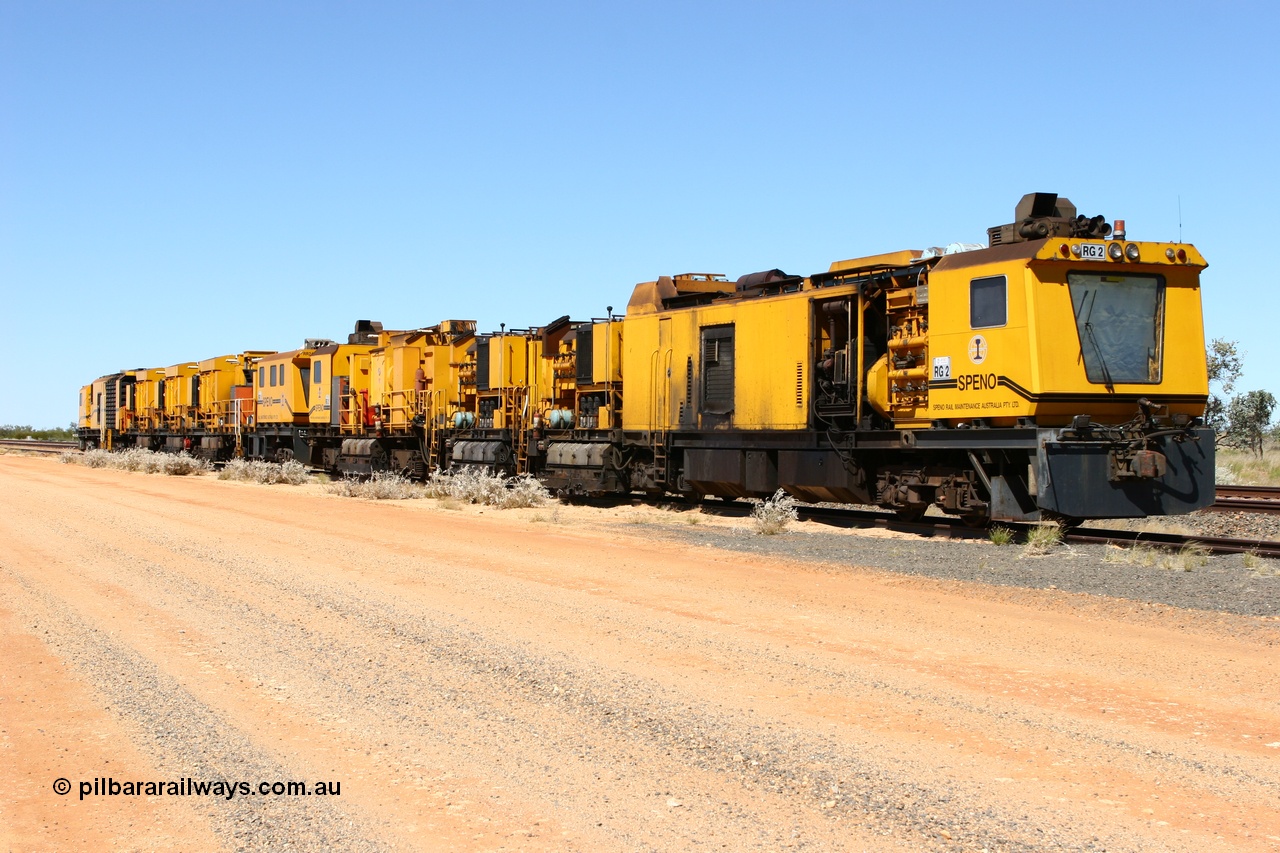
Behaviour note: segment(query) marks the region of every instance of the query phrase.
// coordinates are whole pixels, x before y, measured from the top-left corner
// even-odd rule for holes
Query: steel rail
[[[1172,550],[1193,546],[1215,555],[1250,553],[1263,557],[1280,557],[1280,542],[1264,540],[1217,537],[1195,534],[1176,534],[1080,527],[1064,532],[1064,541],[1083,544],[1145,545]],[[799,518],[842,527],[878,528],[935,538],[986,539],[990,531],[967,526],[961,519],[953,517],[926,517],[917,521],[906,521],[886,512],[797,505]],[[751,504],[739,501],[704,503],[700,505],[704,512],[738,516],[748,515],[753,508]],[[1001,526],[1023,534],[1035,527],[1034,523],[997,522]],[[690,506],[700,506],[695,502],[685,502]]]
[[[57,453],[71,451],[78,451],[79,447],[78,442],[72,441],[68,442],[27,439],[0,439],[0,447],[42,453]]]
[[[1065,541],[1100,544],[1116,544],[1125,543],[1131,545],[1144,544],[1169,549],[1178,549],[1196,545],[1211,554],[1237,554],[1250,553],[1263,557],[1280,557],[1280,542],[1207,536],[1196,534],[1177,534],[1082,528],[1066,533]]]
[[[1280,513],[1280,500],[1229,498],[1220,498],[1205,511],[1218,512],[1247,512],[1265,514],[1273,514]]]
[[[1280,487],[1257,486],[1219,485],[1215,491],[1215,503],[1206,509],[1217,512],[1238,511],[1260,513],[1280,513]]]
[[[1216,555],[1250,553],[1265,557],[1280,557],[1280,542],[1256,539],[1243,539],[1192,534],[1153,533],[1081,526],[1064,532],[1064,541],[1085,544],[1126,544],[1130,546],[1141,544],[1173,550],[1194,546]],[[960,519],[950,517],[927,518],[912,522],[869,511],[850,511],[821,507],[797,507],[800,517],[842,526],[877,527],[932,537],[974,539],[986,539],[990,532],[966,526]],[[1024,534],[1036,525],[1027,523],[1009,523],[1000,525]],[[855,517],[845,521],[839,517],[846,513]]]
[[[1280,500],[1280,487],[1272,486],[1219,485],[1215,489],[1217,498],[1240,498],[1260,500]]]

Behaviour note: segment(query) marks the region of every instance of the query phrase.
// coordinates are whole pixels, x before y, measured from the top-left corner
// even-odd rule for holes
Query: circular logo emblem
[[[986,359],[988,352],[988,343],[983,335],[978,334],[973,336],[968,346],[967,352],[969,358],[973,364],[978,365],[982,364]]]

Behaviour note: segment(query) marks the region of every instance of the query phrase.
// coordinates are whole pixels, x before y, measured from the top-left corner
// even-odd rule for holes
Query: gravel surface
[[[30,626],[56,637],[52,648],[97,687],[111,712],[128,720],[142,749],[156,758],[157,775],[144,779],[225,781],[233,784],[247,780],[289,781],[296,778],[289,768],[268,756],[217,712],[197,698],[139,654],[116,642],[108,633],[89,626],[56,598],[19,580],[25,591],[43,603],[39,622]],[[227,849],[311,849],[377,851],[389,848],[369,840],[374,834],[338,807],[336,800],[312,800],[301,820],[293,803],[282,797],[257,797],[255,791],[248,795],[197,799]],[[115,780],[121,782],[138,777],[130,773]]]
[[[15,849],[80,849],[102,823],[113,826],[113,849],[695,850],[1276,850],[1273,822],[1280,730],[1278,631],[1262,605],[1275,602],[1275,580],[1220,557],[1186,571],[1104,561],[1105,548],[1065,548],[1024,560],[1016,547],[824,529],[810,522],[773,538],[748,533],[749,521],[634,507],[448,511],[432,501],[371,503],[324,495],[319,488],[268,487],[198,478],[179,480],[1,459],[0,639],[17,652],[0,662],[0,724],[11,749],[15,800],[0,799],[0,841]],[[162,844],[147,834],[141,803],[60,799],[48,792],[50,777],[87,778],[104,767],[88,743],[119,744],[120,775],[341,781],[341,800],[251,798],[176,802],[191,813],[194,842]],[[46,678],[42,655],[65,665],[68,680],[40,709],[44,720],[87,719],[91,735],[19,713],[23,672]]]
[[[1106,522],[1105,527],[1121,529],[1146,530],[1179,534],[1197,534],[1209,537],[1256,539],[1274,542],[1280,540],[1280,514],[1234,511],[1230,512],[1199,512],[1188,515],[1154,519],[1132,520],[1118,520]],[[1091,523],[1090,527],[1103,527]]]
[[[957,540],[906,535],[886,538],[873,531],[826,530],[818,523],[795,524],[778,536],[759,536],[746,518],[730,526],[684,525],[660,519],[641,525],[650,533],[696,546],[709,547],[839,567],[844,566],[875,567],[902,574],[1032,589],[1052,589],[1195,609],[1255,616],[1280,616],[1280,560],[1252,558],[1245,555],[1179,555],[1165,551],[1089,544],[1062,544],[1044,556],[1024,556],[1020,544],[998,546],[986,540]],[[1231,522],[1206,514],[1204,528],[1182,521],[1183,530],[1156,528],[1169,532],[1202,532],[1211,536],[1209,529],[1230,529]]]

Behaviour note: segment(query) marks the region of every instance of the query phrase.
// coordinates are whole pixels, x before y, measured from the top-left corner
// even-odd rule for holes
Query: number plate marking
[[[1083,243],[1078,245],[1079,257],[1083,260],[1090,260],[1103,261],[1107,259],[1106,248],[1106,244],[1096,243]]]

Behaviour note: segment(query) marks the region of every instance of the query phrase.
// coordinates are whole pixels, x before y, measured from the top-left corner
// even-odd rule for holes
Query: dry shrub
[[[1170,570],[1190,572],[1197,568],[1207,565],[1209,561],[1209,553],[1207,548],[1200,543],[1189,542],[1176,552],[1166,553],[1161,561],[1161,567]]]
[[[148,473],[158,473],[161,469],[161,461],[156,458],[159,454],[152,451],[136,448],[114,454],[115,464],[111,465],[128,471]]]
[[[78,464],[80,461],[80,454],[69,451],[64,451],[58,455],[58,461],[63,464]]]
[[[780,488],[771,498],[762,501],[756,500],[752,515],[758,533],[764,535],[775,535],[783,532],[790,523],[798,519],[798,513],[795,507],[797,501]]]
[[[84,453],[81,461],[84,466],[92,468],[100,468],[111,467],[112,455],[110,452],[96,448],[87,451]]]
[[[1011,528],[999,525],[995,525],[989,531],[988,538],[994,545],[1001,546],[1012,544],[1014,540],[1014,532]]]
[[[1160,556],[1155,548],[1144,542],[1136,542],[1132,547],[1126,548],[1110,543],[1106,547],[1103,557],[1104,563],[1136,565],[1146,567],[1154,566]]]
[[[255,481],[255,469],[260,463],[244,459],[238,458],[226,462],[216,477],[221,480],[244,481]]]
[[[350,476],[346,476],[338,480],[333,481],[325,485],[324,490],[329,493],[343,497],[361,497],[360,490],[363,482],[357,478]]]
[[[291,485],[300,485],[309,482],[311,478],[306,466],[295,460],[290,460],[279,465],[279,471],[277,475],[276,483]]]
[[[388,472],[379,472],[374,474],[369,478],[361,483],[361,496],[373,500],[401,500],[419,498],[424,496],[422,487],[398,473]]]
[[[284,463],[276,463],[254,460],[234,459],[226,463],[218,475],[219,479],[254,482],[264,484],[279,484],[298,485],[306,483],[310,480],[310,475],[303,464],[292,459]]]
[[[481,468],[467,466],[459,469],[447,472],[437,470],[433,472],[423,488],[428,497],[492,506],[505,509],[529,507],[541,505],[550,499],[550,494],[538,480],[530,475],[521,475],[513,478]]]
[[[547,490],[537,479],[530,475],[520,475],[508,481],[508,486],[506,492],[496,505],[502,509],[531,507],[540,505],[548,501],[551,496]]]
[[[1242,558],[1244,567],[1253,571],[1255,576],[1264,577],[1280,576],[1280,561],[1263,557],[1255,550],[1242,554]]]
[[[120,452],[110,452],[99,449],[87,451],[81,458],[81,464],[93,468],[107,468],[152,474],[164,474],[172,476],[180,476],[211,471],[213,467],[207,460],[182,452],[177,454],[159,453],[143,449],[135,448]]]
[[[196,473],[201,473],[213,470],[213,465],[206,459],[199,457],[195,457],[184,452],[177,454],[155,454],[158,456],[163,457],[160,462],[160,471],[166,475],[175,476],[181,476]]]
[[[1164,569],[1171,570],[1191,571],[1208,563],[1209,559],[1209,552],[1203,545],[1193,542],[1186,544],[1176,552],[1157,548],[1143,542],[1136,542],[1131,548],[1124,548],[1110,543],[1104,552],[1103,561],[1107,563],[1136,565],[1144,567],[1158,566]]]
[[[449,498],[466,503],[496,505],[505,490],[505,476],[472,465],[458,469],[433,472],[425,485],[429,496],[439,498]]]
[[[325,485],[326,492],[340,496],[362,498],[372,500],[401,500],[421,498],[427,496],[425,488],[396,472],[377,472],[365,480],[351,475]]]
[[[1028,529],[1021,556],[1027,557],[1042,556],[1047,554],[1064,540],[1063,528],[1055,522],[1045,522],[1034,525]]]

